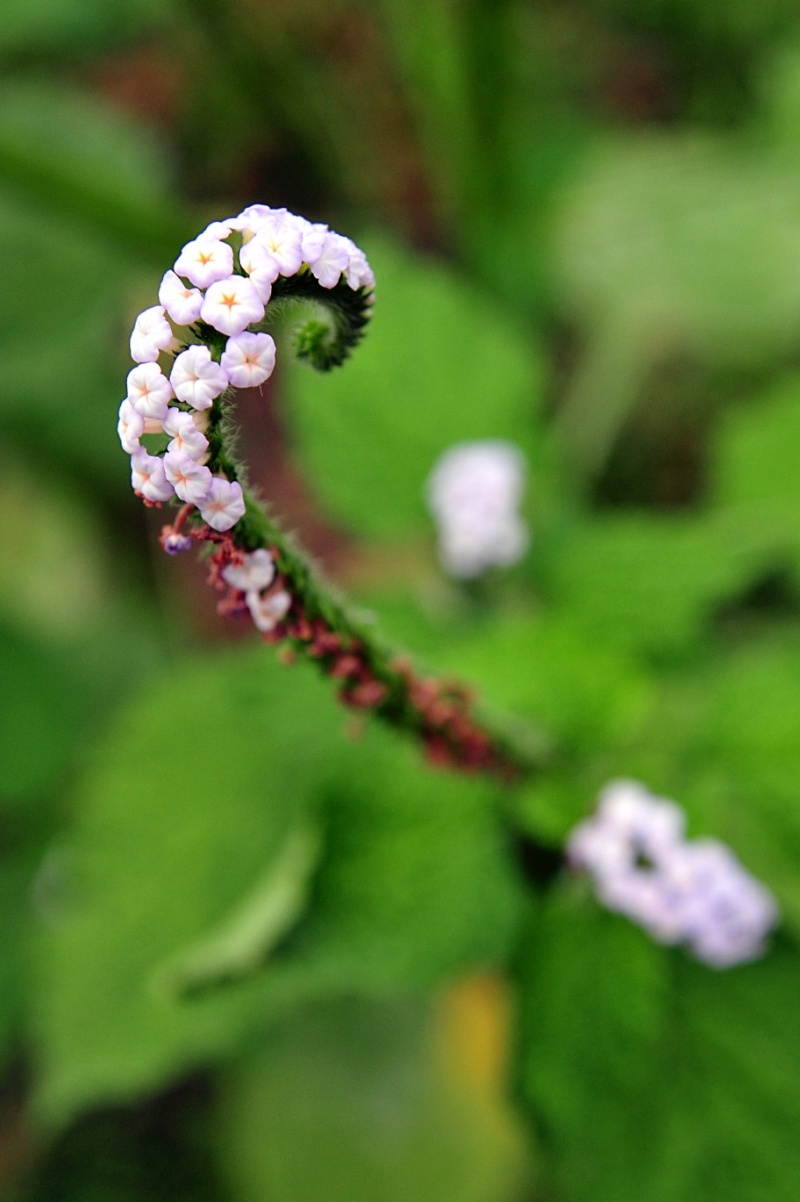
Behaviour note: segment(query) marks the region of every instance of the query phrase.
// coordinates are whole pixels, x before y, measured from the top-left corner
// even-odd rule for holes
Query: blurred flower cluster
[[[529,543],[528,531],[518,512],[525,481],[525,461],[520,451],[510,443],[500,440],[483,440],[452,445],[438,460],[427,482],[427,501],[438,528],[440,561],[445,571],[457,578],[475,578],[493,566],[504,567],[513,564],[523,555]]]
[[[570,862],[591,874],[600,902],[636,921],[659,941],[668,944],[685,943],[696,957],[712,967],[724,968],[755,959],[765,951],[764,938],[778,918],[777,906],[770,892],[747,872],[727,845],[713,839],[686,840],[684,812],[673,802],[654,796],[634,781],[615,781],[602,791],[596,813],[573,830],[567,849]]]

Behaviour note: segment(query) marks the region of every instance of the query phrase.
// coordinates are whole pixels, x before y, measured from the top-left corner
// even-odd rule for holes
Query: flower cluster
[[[334,289],[343,279],[351,290],[372,289],[375,280],[363,253],[347,238],[284,210],[254,204],[235,217],[212,223],[182,249],[172,268],[165,273],[158,292],[158,303],[138,315],[130,338],[130,349],[135,365],[127,377],[127,396],[120,406],[118,432],[124,450],[131,456],[133,489],[152,505],[176,499],[197,509],[203,522],[218,533],[232,528],[246,512],[241,485],[216,460],[211,438],[222,417],[221,399],[229,388],[254,388],[268,379],[275,367],[275,343],[269,334],[257,329],[279,278],[311,275],[322,289]],[[166,436],[166,444],[151,452],[141,441],[148,435]],[[164,547],[173,553],[185,546],[185,540]]]
[[[509,566],[521,557],[529,543],[528,529],[518,513],[525,482],[525,464],[522,454],[511,444],[498,439],[459,444],[451,447],[438,460],[427,482],[427,502],[436,522],[439,536],[439,558],[444,569],[452,576],[465,579],[477,577],[491,566]]]
[[[615,781],[603,789],[596,813],[573,830],[567,846],[568,861],[590,873],[600,902],[636,921],[656,939],[667,944],[684,943],[698,959],[718,969],[753,960],[763,953],[765,936],[778,920],[777,906],[769,890],[749,874],[726,845],[713,839],[687,840],[684,835],[685,821],[683,811],[673,802],[653,796],[642,785],[631,781]]]

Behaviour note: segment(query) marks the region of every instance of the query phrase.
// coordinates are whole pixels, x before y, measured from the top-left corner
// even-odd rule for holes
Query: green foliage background
[[[800,473],[800,12],[790,0],[581,0],[567,7],[552,0],[299,0],[291,6],[252,0],[5,0],[0,25],[0,421],[4,457],[0,491],[0,1202],[339,1202],[695,1202],[796,1202],[800,1108]],[[414,747],[377,728],[354,733],[326,685],[216,616],[199,566],[166,560],[157,547],[158,519],[130,497],[127,463],[114,434],[131,324],[181,247],[206,221],[257,200],[290,207],[356,238],[379,278],[374,322],[345,368],[321,377],[283,359],[265,399],[242,399],[243,443],[262,494],[385,633],[428,667],[475,683],[487,709],[534,723],[553,751],[542,777],[515,790],[430,770]],[[782,925],[763,961],[716,973],[603,910],[560,860],[565,838],[607,781],[632,776],[685,806],[691,834],[721,837],[780,900]],[[440,574],[423,488],[436,457],[454,441],[494,436],[516,441],[531,465],[525,505],[533,546],[518,567],[462,590]]]

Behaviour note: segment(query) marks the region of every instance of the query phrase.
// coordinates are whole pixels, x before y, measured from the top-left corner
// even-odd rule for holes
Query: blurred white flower
[[[197,462],[202,460],[209,446],[208,440],[197,427],[192,414],[183,412],[175,408],[170,408],[163,424],[163,432],[171,436],[171,440],[168,446],[168,451],[181,451]]]
[[[260,592],[254,591],[247,592],[246,601],[255,625],[262,633],[267,633],[273,629],[277,623],[285,617],[291,605],[291,597],[286,591],[280,590],[261,598]]]
[[[197,463],[183,452],[175,450],[167,452],[163,460],[166,477],[173,486],[176,494],[182,501],[200,506],[208,499],[213,477],[209,469]]]
[[[271,584],[275,574],[274,563],[270,554],[266,549],[260,548],[253,552],[245,554],[241,564],[230,564],[222,569],[222,578],[232,587],[245,592],[259,592]]]
[[[245,513],[245,504],[241,484],[218,477],[212,477],[208,493],[204,500],[198,503],[203,520],[216,531],[223,532],[233,527]]]
[[[502,440],[487,440],[458,444],[450,448],[440,457],[427,481],[426,494],[428,505],[436,523],[439,537],[439,557],[444,569],[452,576],[465,579],[476,577],[492,566],[509,566],[521,558],[530,542],[528,529],[518,512],[524,489],[526,472],[524,456],[516,447]]]
[[[643,785],[630,781],[615,781],[602,791],[596,812],[573,830],[567,845],[568,860],[591,875],[599,900],[608,908],[621,913],[638,923],[654,938],[666,944],[684,943],[700,961],[720,969],[752,960],[763,954],[765,937],[778,919],[777,905],[769,890],[746,871],[729,847],[713,839],[689,841],[684,838],[684,814],[675,803],[652,795]]]
[[[149,455],[143,448],[139,448],[131,457],[132,481],[133,488],[149,501],[167,501],[175,495],[175,490],[166,477],[163,460],[156,456]]]

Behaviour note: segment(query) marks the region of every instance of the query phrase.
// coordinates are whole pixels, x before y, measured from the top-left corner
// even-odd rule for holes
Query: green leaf
[[[162,158],[151,140],[133,123],[99,110],[94,102],[72,89],[6,82],[0,90],[0,255],[5,273],[0,309],[0,378],[4,434],[57,466],[85,467],[122,487],[126,474],[125,458],[114,444],[115,412],[123,392],[127,331],[135,313],[136,301],[125,312],[125,294],[139,285],[142,262],[153,264],[150,299],[142,295],[141,308],[152,301],[158,281],[158,266],[179,243],[167,198]],[[47,281],[38,289],[36,323],[20,298],[30,295],[31,280]]]
[[[548,1170],[566,1202],[624,1201],[652,1195],[641,1187],[651,1162],[653,1133],[661,1119],[660,1039],[667,1001],[666,954],[631,923],[601,910],[578,883],[561,882],[546,902],[538,920],[533,924],[520,956],[520,1077],[523,1095],[542,1134]]]
[[[156,970],[153,978],[154,986],[168,994],[188,996],[252,975],[261,967],[276,944],[298,919],[307,905],[310,876],[319,859],[321,849],[319,832],[315,825],[305,823],[289,831],[274,860],[251,892],[223,922],[221,926]]]
[[[796,873],[800,855],[800,815],[796,801],[797,780],[800,775],[800,714],[797,707],[797,683],[800,678],[800,644],[796,631],[784,631],[726,653],[725,658],[707,662],[690,679],[673,685],[654,714],[653,726],[643,731],[643,744],[668,729],[670,737],[661,778],[647,782],[675,796],[688,809],[694,834],[712,835],[729,842],[748,869],[776,893],[786,922],[800,933],[800,887]]]
[[[800,435],[800,376],[788,376],[774,384],[762,395],[726,413],[716,432],[713,448],[713,495],[718,504],[739,514],[742,525],[753,533],[758,529],[764,545],[787,543],[794,548],[798,542],[796,515],[800,491],[794,448]]]
[[[122,6],[115,0],[92,0],[91,4],[76,4],[74,0],[5,0],[0,28],[0,55],[71,53],[84,58],[88,49],[104,48],[110,44],[116,44],[147,28],[163,23],[167,6],[162,0],[135,0]]]
[[[595,325],[607,328],[610,318],[638,315],[649,323],[650,346],[631,347],[631,353],[657,354],[664,348],[663,331],[671,332],[673,342],[713,363],[765,362],[778,353],[796,347],[800,313],[800,281],[791,266],[800,254],[800,233],[795,215],[800,194],[795,171],[763,155],[747,154],[704,136],[649,136],[601,147],[565,194],[557,246],[562,295],[567,306]]]
[[[514,936],[521,892],[497,814],[497,786],[432,769],[423,762],[418,748],[375,726],[356,746],[339,755],[326,788],[327,849],[317,877],[312,907],[287,950],[286,964],[351,989],[379,990],[425,986],[469,969],[502,963]]]
[[[800,1160],[795,1134],[800,1113],[794,1082],[800,1069],[800,1020],[794,1000],[800,981],[798,950],[778,942],[761,962],[717,972],[690,960],[682,951],[661,949],[629,922],[602,911],[578,884],[566,883],[550,899],[521,959],[521,1081],[524,1098],[542,1135],[552,1191],[567,1202],[633,1202],[644,1197],[657,1202],[752,1202],[788,1202],[795,1197]]]
[[[224,1086],[221,1107],[221,1164],[229,1202],[266,1198],[273,1202],[448,1202],[511,1202],[522,1186],[523,1147],[509,1112],[494,1098],[474,1095],[445,1063],[431,1007],[418,1000],[360,1001],[348,1000],[304,1010],[276,1027]]]
[[[444,267],[385,244],[368,242],[366,247],[378,281],[374,315],[364,339],[343,368],[323,378],[295,366],[289,380],[290,415],[301,456],[310,480],[333,515],[355,531],[376,537],[399,536],[430,527],[424,503],[424,484],[437,458],[452,442],[493,437],[512,439],[531,453],[532,416],[541,404],[542,373],[535,346],[490,297],[479,293]]]
[[[0,724],[3,770],[0,779],[0,800],[4,805],[42,797],[58,783],[71,759],[93,700],[80,685],[74,664],[60,651],[11,627],[0,624]]]
[[[662,659],[679,657],[697,645],[719,605],[742,589],[768,562],[758,544],[746,536],[751,532],[733,513],[705,518],[669,518],[643,513],[618,516],[599,515],[596,519],[563,532],[559,544],[552,546],[542,569],[552,599],[566,608],[589,636],[631,651]]]
[[[450,672],[481,690],[480,701],[532,721],[554,737],[565,752],[582,753],[622,737],[635,727],[650,704],[650,687],[629,657],[586,635],[576,623],[544,613],[530,618],[516,617],[495,622],[442,651],[437,661],[438,669]]]
[[[313,812],[315,787],[340,724],[324,686],[303,669],[282,670],[268,649],[256,653],[219,655],[205,663],[171,667],[128,707],[101,747],[75,799],[75,821],[65,853],[69,877],[68,897],[40,939],[34,1016],[40,1062],[39,1109],[56,1122],[91,1103],[132,1096],[156,1087],[184,1067],[224,1054],[291,989],[269,988],[265,979],[181,1006],[150,988],[154,970],[213,932],[253,889],[266,865],[275,865],[302,816]]]

